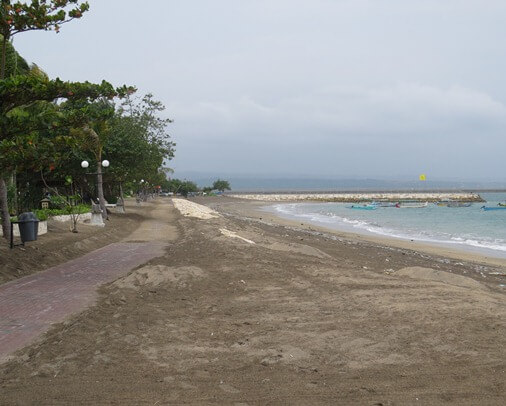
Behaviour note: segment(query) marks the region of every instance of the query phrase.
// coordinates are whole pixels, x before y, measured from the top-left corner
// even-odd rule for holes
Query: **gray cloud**
[[[503,77],[506,66],[506,52],[501,41],[505,33],[506,3],[502,1],[440,0],[413,1],[397,0],[317,0],[313,1],[263,0],[253,2],[223,1],[153,1],[145,5],[133,0],[90,0],[91,11],[83,20],[66,25],[58,36],[45,33],[31,33],[17,37],[15,44],[25,57],[40,64],[50,75],[75,80],[99,80],[105,78],[117,84],[126,83],[138,85],[140,92],[152,92],[167,105],[167,114],[175,120],[170,132],[178,145],[174,166],[176,170],[230,173],[309,173],[317,175],[390,177],[413,176],[423,171],[437,178],[476,178],[505,179],[502,153],[506,148],[506,82]]]

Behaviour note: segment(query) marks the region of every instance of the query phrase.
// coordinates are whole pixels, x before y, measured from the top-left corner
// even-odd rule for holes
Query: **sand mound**
[[[468,277],[458,275],[443,271],[436,270],[431,268],[417,267],[405,267],[393,273],[395,275],[407,276],[413,278],[446,283],[448,284],[462,287],[483,289],[483,285],[476,281]]]
[[[205,272],[200,268],[192,266],[178,267],[170,267],[163,265],[147,265],[133,272],[127,276],[114,282],[113,285],[119,288],[138,289],[143,286],[150,286],[154,287],[166,283],[171,283],[180,284],[180,283],[193,278],[199,278],[204,276]]]
[[[206,206],[202,205],[183,199],[171,199],[176,209],[180,211],[183,216],[199,218],[200,219],[209,219],[219,217],[219,214],[215,211],[211,209]]]

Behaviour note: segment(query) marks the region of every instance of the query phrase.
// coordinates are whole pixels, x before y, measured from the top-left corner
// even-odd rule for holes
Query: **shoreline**
[[[506,262],[506,252],[483,246],[477,246],[456,242],[432,240],[426,240],[414,238],[407,236],[392,235],[379,233],[365,229],[357,229],[360,231],[355,231],[354,227],[349,225],[348,229],[337,225],[333,227],[327,227],[316,222],[308,221],[304,219],[303,221],[309,222],[315,227],[320,227],[330,232],[349,234],[354,236],[367,237],[380,240],[384,239],[388,241],[395,241],[413,244],[419,244],[425,247],[441,249],[445,249],[459,253],[470,254],[474,254],[485,258],[502,259]],[[269,213],[282,219],[298,222],[299,220],[296,215],[291,216],[288,214],[284,215],[275,211],[275,205],[267,205],[262,207],[261,211]]]
[[[383,246],[419,252],[462,261],[478,263],[506,268],[506,258],[499,257],[488,255],[480,250],[479,248],[466,250],[466,247],[459,248],[436,243],[404,239],[400,238],[346,231],[314,224],[306,220],[290,219],[284,217],[265,209],[277,203],[272,201],[262,201],[246,199],[233,198],[225,205],[228,209],[232,208],[232,214],[241,215],[254,219],[279,225],[286,226],[305,231],[325,233],[336,237],[350,240],[370,243]],[[286,201],[285,203],[297,203],[301,201]]]

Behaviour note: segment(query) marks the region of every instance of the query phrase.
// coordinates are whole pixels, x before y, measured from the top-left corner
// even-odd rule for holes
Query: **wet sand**
[[[383,236],[348,232],[312,224],[308,222],[302,222],[297,220],[284,218],[276,214],[264,209],[276,203],[269,201],[258,201],[234,198],[219,198],[212,201],[207,200],[207,204],[238,218],[247,218],[264,222],[268,224],[275,224],[310,231],[317,231],[323,233],[356,241],[368,242],[384,246],[401,248],[428,254],[461,260],[487,264],[493,266],[506,267],[506,259],[491,255],[480,251],[471,247],[454,248],[441,244],[433,244],[397,238],[391,238]],[[285,203],[295,203],[298,201],[288,201]]]

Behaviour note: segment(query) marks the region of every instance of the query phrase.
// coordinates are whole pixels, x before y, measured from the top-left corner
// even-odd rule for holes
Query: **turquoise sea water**
[[[481,205],[495,206],[500,202],[506,202],[506,193],[485,193],[480,195],[488,202],[484,203],[474,203],[471,207],[458,208],[440,207],[431,203],[425,208],[379,208],[375,210],[353,210],[348,208],[351,204],[337,203],[301,203],[279,204],[269,206],[268,210],[273,212],[282,217],[299,220],[333,229],[358,233],[379,235],[442,245],[448,245],[468,251],[480,251],[489,255],[506,258],[506,210],[488,211],[480,210]]]

